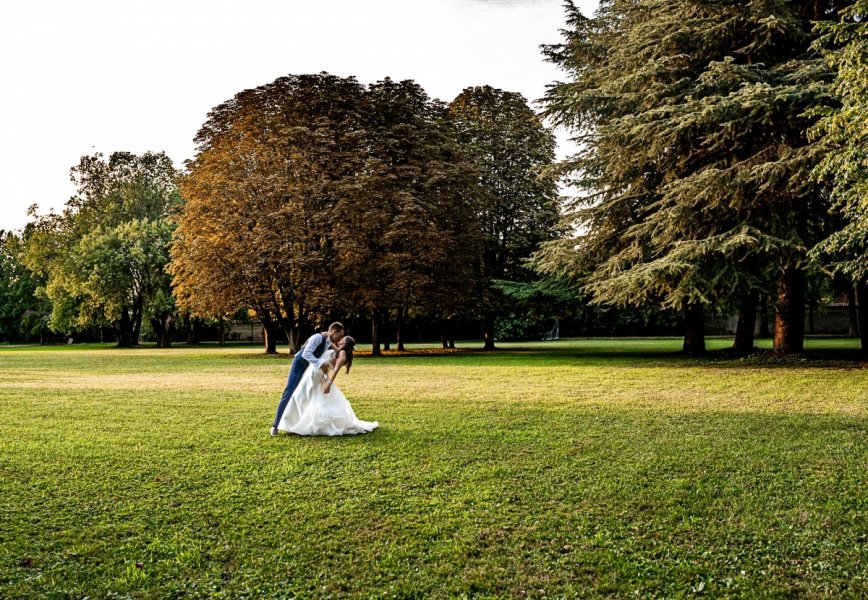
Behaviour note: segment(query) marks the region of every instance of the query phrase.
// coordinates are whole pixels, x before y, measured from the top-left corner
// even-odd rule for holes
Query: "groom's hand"
[[[330,383],[328,382],[324,382],[323,385],[323,392],[324,394],[328,394],[330,391]]]

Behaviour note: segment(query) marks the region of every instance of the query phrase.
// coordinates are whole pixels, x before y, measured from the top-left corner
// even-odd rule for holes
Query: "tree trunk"
[[[439,325],[441,341],[443,350],[448,348],[447,319],[441,317],[439,320]]]
[[[219,335],[218,333],[219,338],[218,342],[220,346],[225,346],[225,321],[223,317],[220,317],[219,322]]]
[[[705,351],[704,322],[704,314],[703,305],[698,302],[690,303],[684,302],[685,332],[682,351],[686,354],[691,355],[702,355]]]
[[[443,349],[455,349],[454,330],[454,324],[451,318],[440,318],[439,320],[441,341]]]
[[[164,324],[165,322],[164,329],[163,348],[167,348],[171,347],[173,334],[175,329],[174,324],[174,318],[172,314],[165,315]]]
[[[762,338],[772,338],[770,327],[768,299],[768,294],[762,293],[759,308],[759,329],[758,327],[757,337]]]
[[[483,350],[496,350],[494,336],[495,315],[492,313],[487,313],[485,317],[483,333],[484,339],[484,345]]]
[[[773,345],[775,353],[786,354],[801,353],[804,348],[805,294],[806,288],[806,276],[804,270],[793,267],[788,267],[781,273],[777,290],[774,341]]]
[[[861,338],[861,347],[862,353],[868,355],[868,281],[863,281],[857,284],[856,288],[858,305],[857,309],[858,317],[858,327]]]
[[[371,312],[371,323],[372,331],[371,329],[372,351],[371,356],[381,356],[382,354],[380,346],[379,331],[379,310],[375,310]]]
[[[737,352],[743,354],[748,354],[752,352],[754,348],[754,344],[757,312],[757,295],[755,291],[749,291],[740,298],[739,313],[733,349]]]
[[[396,313],[395,326],[395,335],[397,346],[397,350],[400,352],[405,352],[406,350],[403,340],[402,333],[402,326],[404,318],[404,309],[399,308]]]
[[[383,310],[381,316],[380,334],[382,339],[383,350],[388,352],[391,348],[391,339],[389,311]]]
[[[287,336],[289,347],[290,353],[294,355],[301,349],[301,341],[300,328],[296,326],[291,326],[288,332]]]
[[[276,321],[272,319],[269,316],[261,319],[263,329],[265,352],[268,354],[277,354],[277,341],[279,333],[279,326]]]
[[[171,340],[172,318],[172,314],[167,314],[160,316],[151,318],[150,321],[158,348],[167,348],[171,347]]]
[[[134,305],[133,318],[132,317],[133,325],[132,337],[130,341],[132,345],[138,345],[140,337],[142,318],[143,318],[142,303],[141,297],[139,298]]]
[[[856,293],[854,286],[848,284],[847,288],[848,310],[849,332],[847,337],[854,338],[860,337],[859,317],[857,312]]]
[[[197,328],[197,319],[191,317],[189,313],[188,313],[183,316],[182,322],[185,332],[186,344],[190,345],[199,344],[199,338]]]
[[[132,347],[132,324],[129,311],[125,309],[121,309],[121,317],[117,332],[117,347]]]
[[[163,327],[162,323],[160,319],[155,317],[149,319],[153,331],[156,344],[158,349],[162,347],[163,339]]]
[[[268,327],[263,327],[264,343],[264,349],[266,354],[272,354],[272,355],[277,353],[277,338],[275,330],[270,331]]]

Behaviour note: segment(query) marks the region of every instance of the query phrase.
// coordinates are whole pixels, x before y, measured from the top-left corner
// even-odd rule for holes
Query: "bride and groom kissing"
[[[271,436],[277,436],[279,432],[294,433],[300,435],[324,435],[331,436],[366,433],[378,427],[378,423],[359,420],[347,399],[334,382],[341,367],[345,365],[347,374],[352,364],[355,339],[345,335],[345,327],[340,323],[336,322],[331,324],[327,331],[312,335],[293,359],[286,386],[278,405],[271,431]]]

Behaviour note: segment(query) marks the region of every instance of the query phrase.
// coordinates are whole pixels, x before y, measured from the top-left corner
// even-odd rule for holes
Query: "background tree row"
[[[520,96],[488,87],[468,89],[449,106],[432,99],[413,81],[394,82],[389,79],[364,87],[353,79],[322,75],[289,76],[241,94],[215,108],[197,136],[198,151],[180,185],[185,204],[179,216],[170,266],[180,306],[200,315],[230,314],[245,306],[253,307],[267,329],[268,351],[274,351],[277,336],[285,334],[293,350],[311,328],[333,318],[364,314],[371,320],[374,353],[380,352],[380,327],[390,322],[401,346],[401,324],[409,315],[436,315],[444,324],[462,314],[489,314],[494,279],[516,275],[538,241],[552,237],[559,202],[553,184],[538,181],[540,169],[553,161],[554,138]]]

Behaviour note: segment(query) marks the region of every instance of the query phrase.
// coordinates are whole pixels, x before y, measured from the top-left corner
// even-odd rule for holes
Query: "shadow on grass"
[[[868,368],[868,358],[866,354],[857,349],[842,348],[838,349],[822,348],[818,349],[807,349],[802,353],[787,355],[777,354],[770,350],[762,349],[755,349],[753,353],[746,355],[727,349],[710,352],[704,357],[698,360],[711,365],[725,367],[800,368],[804,367],[833,369],[856,370]]]
[[[710,340],[712,348],[698,356],[684,354],[680,349],[680,339],[672,338],[634,339],[590,338],[543,347],[541,343],[506,345],[492,351],[479,348],[439,349],[415,349],[404,352],[389,351],[378,357],[373,357],[370,352],[357,352],[357,356],[377,360],[389,360],[406,358],[444,359],[483,365],[494,365],[502,363],[525,362],[530,366],[535,362],[571,364],[575,361],[592,361],[617,366],[662,366],[678,368],[705,366],[743,368],[747,367],[768,368],[821,368],[855,370],[868,368],[868,356],[857,347],[832,347],[806,348],[804,352],[790,355],[782,355],[765,348],[755,348],[751,354],[738,353],[729,346],[730,340],[726,338],[714,338]],[[841,345],[842,340],[830,340],[829,343]],[[727,347],[718,347],[725,342]]]

